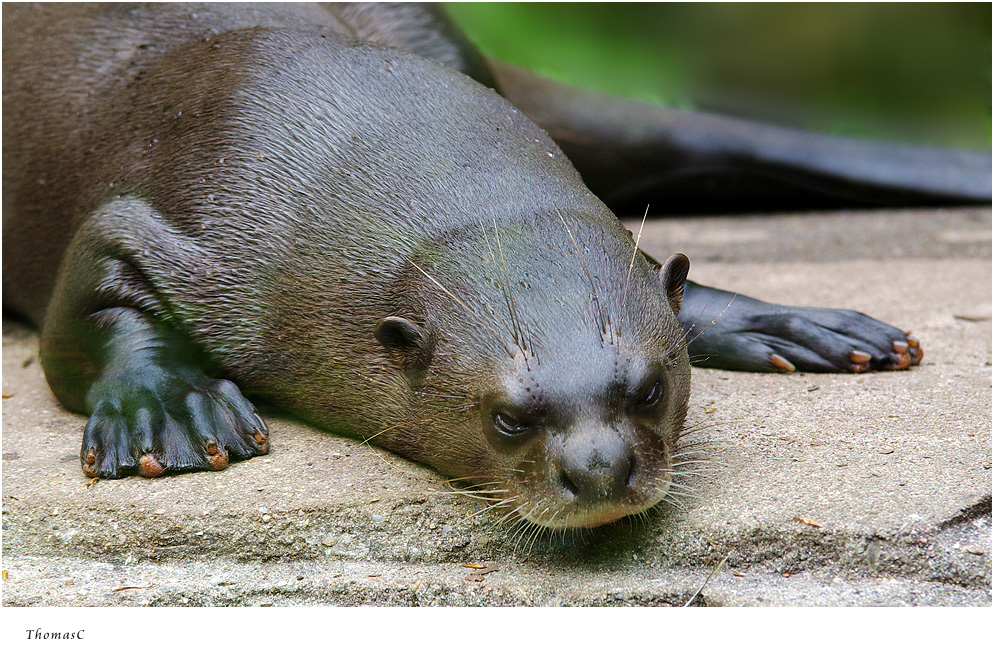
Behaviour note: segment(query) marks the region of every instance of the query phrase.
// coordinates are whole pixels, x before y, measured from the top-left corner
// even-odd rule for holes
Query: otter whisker
[[[680,470],[678,477],[681,481],[686,481],[695,480],[699,478],[705,478],[711,476],[715,473],[713,469],[707,470]]]
[[[442,394],[430,392],[422,391],[413,391],[414,394],[420,396],[441,398],[452,399],[464,399],[469,397],[465,395],[451,394]]]
[[[710,461],[711,455],[703,450],[697,449],[692,449],[685,451],[679,451],[671,456],[671,460],[696,460],[702,462]]]
[[[676,508],[685,514],[689,512],[687,507],[683,504],[679,497],[671,495],[673,493],[667,493],[662,500],[668,505],[672,506]]]
[[[717,323],[717,322],[728,310],[737,297],[738,293],[733,293],[732,297],[721,312],[703,329],[692,339],[687,340],[687,337],[696,327],[697,322],[703,314],[704,310],[703,308],[698,317],[685,332],[684,337],[685,342],[688,347],[694,343],[698,339],[709,329]]]
[[[505,281],[505,298],[513,330],[512,339],[516,345],[520,348],[526,361],[530,351],[525,342],[521,323],[516,310],[516,305],[514,302],[512,289],[498,229],[495,217],[493,218],[494,233]]]
[[[507,494],[512,490],[504,489],[494,489],[492,490],[475,490],[462,492],[468,496],[481,495],[487,495],[485,496],[476,496],[476,498],[486,498],[492,501],[493,495],[502,494]]]
[[[686,487],[681,489],[671,490],[665,493],[664,497],[674,502],[683,500],[694,496],[700,491],[696,488],[692,487]]]
[[[508,512],[505,516],[498,520],[498,525],[504,522],[513,516],[521,510],[527,503],[521,503],[515,508]]]
[[[530,551],[527,547],[529,538],[533,536],[536,525],[527,520],[521,526],[514,543],[515,550],[524,553],[530,553]]]
[[[497,501],[486,507],[477,510],[468,516],[467,519],[472,519],[486,514],[490,512],[514,505],[518,497],[514,496]],[[492,524],[494,529],[500,529],[506,526],[505,521],[509,515],[513,515],[513,510]],[[519,503],[516,508],[522,507],[525,504]]]
[[[502,485],[503,483],[499,481],[491,481],[487,482],[479,483],[472,482],[462,485],[457,485],[460,489],[455,491],[470,491],[477,492],[484,491],[484,488]],[[467,480],[464,478],[457,479],[453,479],[447,482],[454,483]]]
[[[683,431],[677,436],[676,440],[682,444],[685,440],[687,443],[694,442],[698,442],[703,446],[708,447],[713,446],[715,440],[709,437],[699,435],[706,430],[709,430],[720,425],[724,425],[731,422],[716,422],[716,423]],[[700,449],[695,449],[703,455],[704,451]]]
[[[529,542],[528,545],[527,553],[531,553],[535,543],[543,533],[544,529],[542,526],[534,525],[534,529]],[[550,526],[560,511],[557,510],[545,525]]]
[[[512,338],[512,342],[524,353],[527,359],[529,350],[523,344],[525,343],[522,328],[516,312],[516,305],[513,300],[513,295],[500,241],[499,232],[495,218],[493,218],[494,230],[494,235],[498,245],[498,250],[501,256],[501,267],[498,266],[495,254],[491,245],[489,236],[481,217],[479,225],[495,271],[503,271],[505,283],[504,288],[504,297],[512,327],[507,327],[501,319],[501,323]]]
[[[683,461],[674,463],[672,467],[679,468],[679,474],[686,474],[691,473],[695,474],[702,473],[707,473],[708,470],[704,469],[686,469],[685,467],[692,465],[713,466],[715,462],[708,460],[698,460],[696,461]]]
[[[521,515],[520,518],[521,523],[518,530],[514,534],[512,537],[512,542],[516,550],[519,548],[521,541],[524,537],[531,529],[534,524],[527,519],[534,516],[534,511],[539,505],[535,503],[526,515]]]
[[[686,478],[709,475],[715,473],[715,463],[712,461],[688,461],[674,464],[675,471],[673,473],[675,477]]]
[[[368,437],[362,439],[362,444],[366,444],[375,438],[387,432],[421,422],[435,419],[444,416],[465,411],[473,406],[465,406],[442,411],[431,416],[422,417],[397,424],[384,429]]]
[[[635,260],[639,250],[638,249],[643,230],[646,220],[649,206],[647,205],[644,215],[641,222],[638,234],[635,241],[635,245],[630,262],[623,291],[622,306],[621,323],[624,322],[626,306],[627,293]]]
[[[509,511],[495,522],[495,527],[499,528],[504,527],[505,532],[509,533],[521,523],[521,517],[514,514],[526,505],[525,503],[519,503],[517,507]]]
[[[509,490],[494,490],[481,492],[471,491],[461,491],[457,490],[450,493],[469,498],[485,501],[493,501],[494,497],[491,495],[501,494],[505,494],[509,492]]]
[[[491,333],[498,343],[502,343],[501,338],[492,327],[457,296],[450,291],[443,285],[413,261],[409,259],[408,262],[412,265],[443,292],[450,297],[482,325],[487,331]]]
[[[509,504],[518,498],[516,495],[496,502],[484,508],[478,510],[468,516],[468,520],[477,516],[482,515],[492,510]]]
[[[696,437],[689,440],[681,437],[677,439],[680,443],[679,450],[673,453],[672,457],[675,458],[691,456],[704,456],[708,455],[707,449],[713,449],[716,440],[706,437]]]
[[[592,301],[594,302],[598,318],[599,328],[604,335],[608,330],[606,319],[601,309],[599,299],[593,277],[590,272],[580,249],[568,225],[557,208],[556,212],[561,222],[565,228],[572,243],[590,284],[591,288]]]
[[[690,491],[675,491],[667,494],[666,499],[675,505],[682,505],[682,502],[694,500],[702,493],[698,490],[692,490]]]
[[[721,425],[726,425],[732,422],[730,421],[710,421],[706,423],[700,423],[690,426],[684,428],[680,436],[681,438],[686,435]]]
[[[471,477],[461,476],[441,480],[440,482],[448,484],[456,483],[462,481],[469,481]],[[493,481],[491,482],[483,483],[480,485],[485,486],[495,484],[497,484],[497,481]],[[468,486],[473,484],[471,482]]]
[[[526,513],[520,515],[520,522],[517,530],[512,538],[516,550],[521,549],[521,544],[528,535],[533,532],[534,528],[543,528],[530,520],[541,516],[536,516],[535,512],[541,504],[536,502]]]
[[[677,466],[676,462],[680,464],[687,464],[683,461],[687,460],[696,461],[702,463],[707,463],[711,458],[711,454],[702,450],[697,450],[696,449],[689,451],[683,451],[676,453],[671,456],[671,460],[676,461],[674,464],[671,464],[671,468]]]
[[[509,524],[505,524],[505,536],[512,538],[528,523],[519,515]],[[515,542],[514,547],[516,551],[517,547]]]
[[[667,368],[671,368],[679,362],[682,356],[680,341],[673,341],[673,345],[668,348],[667,352],[663,355],[662,360]]]

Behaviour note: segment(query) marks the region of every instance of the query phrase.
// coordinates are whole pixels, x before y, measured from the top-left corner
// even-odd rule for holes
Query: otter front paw
[[[905,332],[858,312],[848,310],[777,306],[773,312],[738,317],[732,322],[707,329],[702,336],[704,340],[699,348],[701,366],[741,370],[790,372],[796,370],[820,372],[863,372],[871,370],[901,370],[920,363],[924,354],[919,341]]]
[[[133,473],[148,477],[157,477],[169,472],[224,469],[230,460],[239,460],[269,452],[268,432],[264,422],[250,402],[246,400],[234,383],[226,380],[205,378],[202,383],[167,387],[157,390],[150,387],[102,382],[96,384],[95,407],[85,429],[80,456],[83,471],[88,477],[117,478]]]

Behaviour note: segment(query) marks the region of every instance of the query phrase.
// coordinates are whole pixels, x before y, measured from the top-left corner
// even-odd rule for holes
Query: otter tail
[[[899,144],[821,134],[711,113],[678,111],[627,100],[546,80],[522,69],[491,61],[499,92],[548,132],[579,170],[590,189],[618,213],[642,212],[649,203],[656,213],[703,212],[865,206],[990,204],[992,196],[991,153]]]

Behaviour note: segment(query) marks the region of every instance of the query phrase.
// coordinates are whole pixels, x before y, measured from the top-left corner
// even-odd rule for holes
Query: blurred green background
[[[829,4],[669,3],[447,3],[448,12],[486,54],[564,82],[669,106],[723,111],[825,131],[986,149],[991,146],[991,3],[835,3]]]

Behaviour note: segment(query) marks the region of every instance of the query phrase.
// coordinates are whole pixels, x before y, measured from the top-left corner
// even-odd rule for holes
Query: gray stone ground
[[[853,375],[761,375],[695,370],[690,426],[701,428],[688,437],[712,460],[707,473],[693,478],[696,494],[683,505],[593,531],[539,538],[517,536],[490,513],[474,514],[485,504],[452,491],[433,472],[371,447],[330,436],[270,410],[273,452],[218,473],[98,482],[88,487],[77,461],[84,418],[62,411],[46,386],[37,358],[37,334],[7,317],[3,325],[3,605],[12,606],[258,605],[679,605],[689,600],[723,559],[727,559],[695,602],[708,605],[991,605],[991,212],[986,209],[861,212],[650,222],[643,237],[644,249],[661,257],[676,249],[691,255],[694,279],[773,301],[856,308],[917,333],[927,353],[921,366],[908,372]]]

